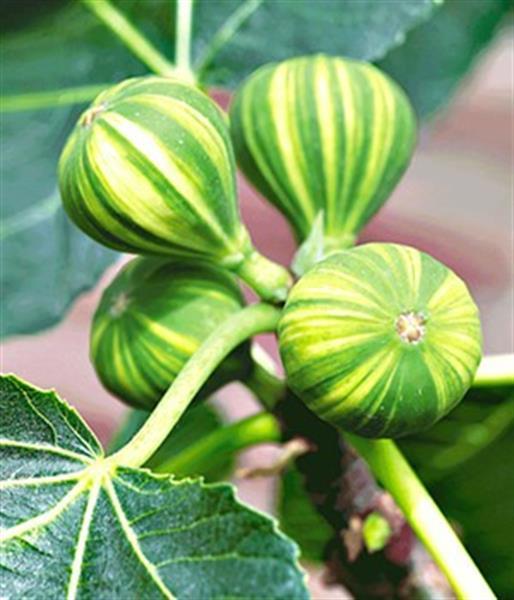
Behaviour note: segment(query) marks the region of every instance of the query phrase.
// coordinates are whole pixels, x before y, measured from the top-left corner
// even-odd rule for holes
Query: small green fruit
[[[413,151],[416,134],[416,124],[412,109],[404,93],[389,77],[370,64],[346,59],[318,55],[293,59],[264,66],[248,78],[236,95],[230,110],[231,132],[238,163],[247,177],[289,220],[300,242],[306,239],[318,214],[323,212],[325,224],[325,245],[328,250],[350,246],[359,231],[389,196],[407,166]]]
[[[240,219],[236,193],[234,156],[225,115],[211,99],[196,88],[173,79],[150,76],[127,80],[102,93],[80,118],[61,155],[59,166],[60,191],[65,209],[77,226],[100,243],[118,250],[140,254],[202,258],[234,270],[267,299],[284,299],[289,281],[288,273],[268,261],[256,252]],[[267,279],[262,291],[259,286],[260,279]]]
[[[219,325],[242,308],[243,304],[241,293],[233,277],[223,269],[204,264],[157,258],[138,258],[127,264],[105,291],[94,317],[91,334],[91,358],[100,379],[106,388],[130,405],[140,408],[151,409],[156,404],[187,361],[209,334]],[[209,380],[205,392],[211,392],[228,382],[243,377],[250,368],[248,346],[244,345],[229,356]]]
[[[464,283],[449,269],[428,255],[406,246],[377,243],[335,253],[313,267],[292,289],[279,326],[280,350],[290,386],[317,415],[345,430],[369,437],[397,437],[417,432],[430,426],[444,416],[461,400],[471,383],[481,358],[481,335],[478,311]]]

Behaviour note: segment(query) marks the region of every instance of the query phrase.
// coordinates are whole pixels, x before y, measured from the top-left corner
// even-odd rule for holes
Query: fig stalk
[[[238,267],[234,269],[238,276],[244,281],[264,300],[276,303],[284,302],[287,297],[288,291],[292,284],[292,279],[287,270],[280,265],[268,259],[256,251],[252,251]]]
[[[206,340],[193,356],[187,362],[143,426],[127,445],[110,457],[112,463],[122,466],[137,467],[145,463],[165,440],[201,387],[224,358],[245,340],[255,335],[275,331],[281,312],[270,305],[261,303],[248,306],[219,326]]]

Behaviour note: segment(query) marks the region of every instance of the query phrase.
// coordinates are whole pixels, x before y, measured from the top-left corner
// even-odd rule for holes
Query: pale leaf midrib
[[[147,559],[139,544],[138,537],[130,526],[129,522],[125,514],[111,480],[107,480],[104,486],[106,490],[112,506],[122,529],[137,558],[145,568],[158,589],[168,600],[177,600],[171,592],[161,578],[155,565]]]
[[[83,517],[71,571],[67,595],[67,600],[75,600],[79,587],[80,579],[82,572],[83,561],[91,524],[101,488],[102,481],[102,477],[98,476],[95,480],[91,489],[85,511]]]

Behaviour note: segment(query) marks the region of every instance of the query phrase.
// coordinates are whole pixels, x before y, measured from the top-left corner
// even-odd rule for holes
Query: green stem
[[[158,465],[153,471],[161,473],[172,473],[177,476],[185,476],[205,473],[208,469],[213,467],[213,462],[219,460],[251,446],[263,443],[279,442],[281,434],[279,425],[274,416],[268,413],[260,413],[221,428],[201,439],[195,441],[181,452]]]
[[[2,113],[44,109],[68,105],[84,103],[92,100],[101,92],[111,85],[107,84],[97,84],[39,92],[2,96],[0,99],[0,112]]]
[[[238,6],[238,7],[223,24],[221,28],[215,33],[201,58],[198,62],[197,72],[199,76],[205,72],[221,49],[234,35],[237,31],[258,8],[262,4],[263,0],[247,0]]]
[[[485,356],[480,364],[473,383],[473,387],[485,387],[508,386],[514,386],[514,353],[509,354],[504,354]]]
[[[111,459],[114,464],[135,467],[142,465],[159,447],[176,424],[201,387],[224,358],[241,343],[256,334],[273,331],[276,327],[281,312],[268,304],[254,304],[243,309],[225,322],[210,335],[185,365],[143,426],[127,445],[113,455]]]
[[[171,63],[135,28],[125,16],[107,0],[82,0],[83,4],[117,36],[131,51],[136,56],[154,72],[157,74],[165,76],[177,76],[177,71],[172,63]]]
[[[194,84],[195,78],[191,68],[191,48],[192,32],[193,0],[177,0],[177,13],[175,39],[175,58],[176,68],[182,78]]]
[[[292,283],[292,279],[288,271],[282,266],[270,260],[253,249],[238,266],[234,269],[237,274],[242,279],[264,300],[274,303],[279,303],[285,301],[290,287]]]
[[[366,461],[376,477],[394,498],[414,531],[429,551],[440,568],[444,572],[459,598],[464,599],[478,598],[482,600],[495,599],[494,594],[448,522],[392,440],[369,440],[345,433],[345,435]]]
[[[273,361],[263,348],[256,344],[253,344],[251,352],[253,362],[252,369],[250,373],[243,382],[246,387],[250,390],[266,409],[272,411],[278,402],[283,399],[287,391],[287,387],[285,381],[276,374]]]

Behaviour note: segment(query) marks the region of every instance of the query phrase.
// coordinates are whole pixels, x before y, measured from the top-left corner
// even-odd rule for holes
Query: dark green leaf
[[[237,86],[244,77],[263,64],[304,54],[322,52],[367,60],[375,60],[381,58],[392,48],[402,43],[407,32],[422,21],[430,17],[440,0],[408,0],[392,3],[381,0],[298,0],[294,1],[266,0],[200,0],[195,3],[195,55],[201,64],[209,54],[209,42],[219,31],[226,35],[226,42],[208,64],[204,74],[204,83],[232,87]],[[235,11],[246,12],[246,20],[231,34]]]
[[[401,84],[407,92],[418,114],[423,117],[429,116],[445,104],[480,53],[491,40],[504,16],[512,5],[511,0],[447,0],[431,21],[424,23],[409,33],[405,44],[389,53],[379,65]]]
[[[448,517],[456,524],[464,543],[500,599],[514,596],[514,556],[512,550],[512,537],[514,529],[514,471],[512,462],[514,454],[514,427],[512,427],[482,452],[461,466],[450,478],[446,478],[431,486],[431,492]]]
[[[403,439],[400,444],[424,481],[430,484],[434,483],[446,477],[451,477],[462,465],[492,444],[506,432],[514,427],[514,391],[506,389],[473,389],[468,392],[461,404],[445,418],[433,427],[423,433]]]
[[[186,412],[163,444],[149,460],[145,466],[158,472],[163,472],[159,467],[170,459],[176,457],[191,444],[198,440],[203,439],[214,431],[223,426],[223,420],[219,412],[209,404],[203,402],[195,405]],[[229,475],[235,463],[235,454],[230,452],[224,455],[207,457],[206,463],[207,468],[201,472],[193,471],[186,469],[174,475],[178,477],[200,475],[209,482],[219,481]],[[118,433],[110,445],[110,450],[114,452],[128,442],[144,423],[148,417],[150,413],[142,410],[131,410]]]
[[[77,413],[51,392],[42,392],[11,376],[0,381],[0,408],[2,416],[0,427],[0,531],[1,559],[0,596],[5,599],[29,598],[34,599],[92,597],[117,599],[136,598],[307,598],[303,577],[296,563],[296,547],[276,529],[274,522],[239,503],[229,485],[205,485],[199,480],[186,479],[178,482],[167,476],[157,476],[146,470],[124,468],[106,460],[99,443]]]

